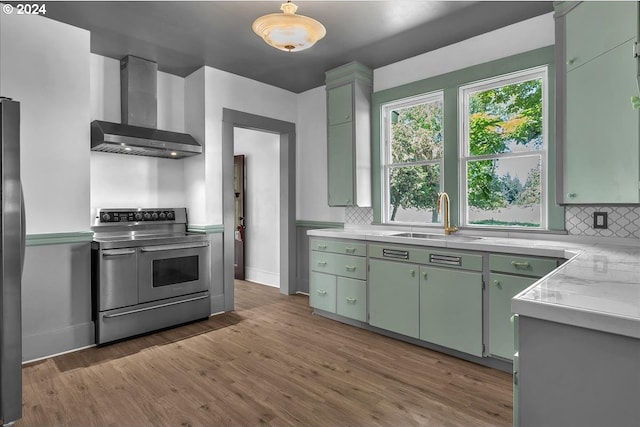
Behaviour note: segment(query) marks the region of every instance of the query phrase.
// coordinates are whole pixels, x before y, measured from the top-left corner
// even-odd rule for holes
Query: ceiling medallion
[[[326,33],[325,27],[319,22],[314,19],[301,15],[296,15],[295,13],[298,7],[290,1],[283,3],[280,8],[284,13],[276,13],[265,15],[256,19],[253,23],[252,28],[255,33],[262,38],[268,44],[280,50],[291,52],[304,50],[313,46],[316,42],[324,37]]]

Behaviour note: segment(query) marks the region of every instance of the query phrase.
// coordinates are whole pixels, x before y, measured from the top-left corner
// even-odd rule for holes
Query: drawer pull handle
[[[327,264],[327,262],[325,261],[319,261],[318,260],[317,265],[322,266],[326,266]]]
[[[568,193],[567,196],[569,198],[573,198],[577,197],[577,193]]]
[[[351,247],[346,247],[345,250],[346,253],[355,253],[356,249],[357,248]]]
[[[317,247],[319,249],[323,249],[321,250],[327,249],[327,245],[325,244],[318,244]]]
[[[427,272],[423,272],[422,275],[424,280],[425,279],[426,281],[427,277]]]
[[[456,266],[462,266],[462,258],[459,256],[446,255],[434,254],[429,254],[429,262],[433,264],[449,265]]]
[[[323,296],[327,295],[327,291],[322,289],[318,289],[320,290],[317,290],[318,295]]]
[[[493,284],[499,288],[501,287],[501,284],[499,280],[495,280],[494,279]]]
[[[383,257],[385,257],[397,259],[409,259],[409,251],[390,249],[383,249]]]
[[[411,269],[410,272],[411,277],[415,277],[415,273],[417,272],[413,269]]]
[[[355,305],[357,300],[355,299],[357,298],[347,297],[346,300],[347,303],[350,304]]]
[[[356,266],[346,265],[345,268],[347,271],[354,272],[356,271]]]
[[[517,269],[526,269],[530,268],[530,266],[529,262],[520,262],[512,261],[511,264],[513,266]]]

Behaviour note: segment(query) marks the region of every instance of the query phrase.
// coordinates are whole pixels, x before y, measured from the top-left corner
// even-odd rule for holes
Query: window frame
[[[538,66],[467,83],[458,87],[458,100],[457,104],[459,121],[458,130],[459,152],[458,156],[459,208],[459,221],[461,227],[518,230],[548,230],[549,167],[549,161],[549,74],[548,65]],[[470,131],[469,126],[468,101],[469,95],[504,86],[534,80],[539,78],[542,80],[542,135],[543,141],[541,149],[514,153],[512,152],[473,156],[469,152],[469,135]],[[516,158],[540,155],[540,192],[540,225],[536,227],[476,224],[469,223],[468,188],[468,162],[473,161]]]
[[[556,123],[556,94],[554,82],[557,69],[555,63],[555,46],[549,45],[456,69],[438,74],[425,70],[423,78],[396,85],[374,90],[372,97],[372,193],[373,225],[393,225],[384,223],[382,212],[384,208],[382,202],[383,191],[381,161],[383,139],[382,112],[381,105],[435,91],[444,90],[444,113],[445,117],[444,126],[445,157],[444,166],[445,190],[451,198],[451,224],[455,225],[459,224],[459,175],[457,171],[457,153],[459,145],[457,133],[458,122],[457,99],[459,86],[496,76],[542,66],[548,66],[548,133],[549,143],[547,148],[548,162],[547,207],[548,205],[547,230],[501,229],[515,233],[538,233],[542,232],[566,234],[565,223],[565,206],[558,202],[559,186],[562,176],[562,139],[557,134]],[[493,226],[484,230],[495,231],[502,230]],[[430,227],[424,222],[421,226]],[[482,230],[478,227],[472,230]]]
[[[444,160],[445,156],[444,147],[444,124],[445,120],[444,107],[444,90],[437,90],[397,100],[382,104],[380,109],[381,119],[381,131],[384,135],[382,139],[380,158],[380,170],[382,186],[382,195],[381,193],[383,223],[391,225],[428,225],[435,224],[439,225],[443,222],[438,217],[438,222],[425,222],[391,221],[390,216],[390,171],[394,168],[439,165],[440,171],[440,185],[439,192],[442,192],[444,188]],[[441,131],[443,135],[442,148],[442,154],[440,158],[435,160],[423,160],[411,162],[391,163],[391,158],[392,126],[390,126],[390,115],[391,111],[440,100],[443,110],[442,119],[443,125]]]

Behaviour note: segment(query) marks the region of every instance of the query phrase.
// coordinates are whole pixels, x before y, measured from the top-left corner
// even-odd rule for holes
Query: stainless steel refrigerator
[[[24,257],[25,228],[24,209],[20,176],[20,103],[0,96],[0,132],[1,148],[0,155],[1,171],[1,185],[0,194],[2,207],[0,221],[1,232],[0,247],[0,416],[3,425],[11,423],[22,417],[22,374],[21,370],[22,356],[21,286]]]

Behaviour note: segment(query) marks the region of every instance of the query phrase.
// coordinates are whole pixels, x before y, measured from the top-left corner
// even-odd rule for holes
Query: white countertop
[[[362,240],[374,242],[406,244],[442,248],[563,258],[569,260],[512,299],[512,311],[517,314],[632,337],[640,339],[640,239],[598,239],[553,235],[497,232],[485,233],[475,233],[464,230],[450,237],[443,236],[439,239],[427,239],[391,236],[407,230],[393,230],[372,226],[357,228],[311,230],[306,233],[311,236]],[[456,236],[480,236],[478,240],[465,241]],[[439,231],[425,231],[430,234],[443,233]]]

